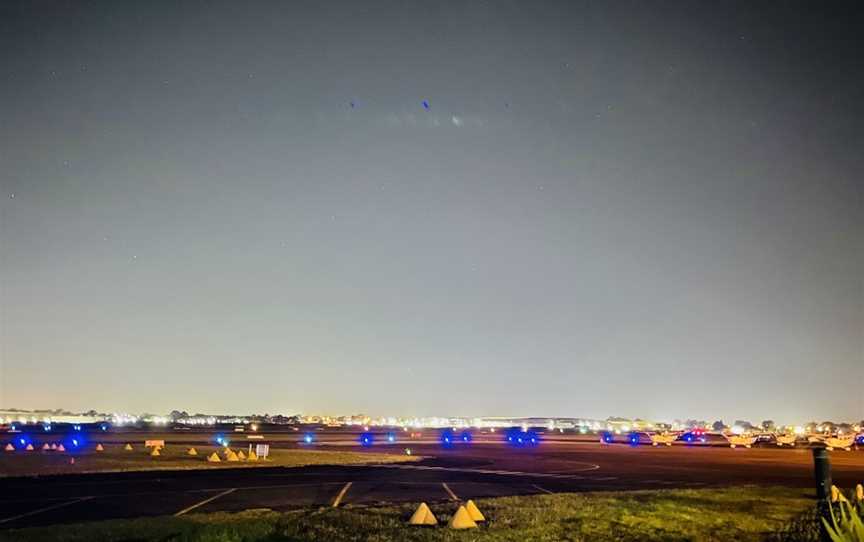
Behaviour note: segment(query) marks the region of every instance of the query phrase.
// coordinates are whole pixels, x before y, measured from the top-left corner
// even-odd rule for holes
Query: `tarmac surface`
[[[732,449],[719,443],[665,446],[606,444],[580,437],[545,437],[537,447],[513,448],[500,441],[500,435],[478,435],[474,442],[444,447],[434,439],[404,440],[361,448],[352,435],[316,435],[315,447],[323,449],[403,453],[406,446],[425,459],[415,463],[385,465],[161,471],[9,478],[0,478],[0,529],[106,519],[266,508],[279,511],[313,507],[367,505],[394,502],[431,502],[484,497],[593,491],[707,487],[748,484],[813,488],[812,452],[806,447],[784,448],[769,445]],[[864,481],[864,451],[831,451],[833,482],[847,488]],[[273,447],[299,447],[297,435],[268,438]],[[191,436],[185,440],[174,434],[171,443],[199,442]],[[127,435],[113,437],[119,441],[132,439]]]

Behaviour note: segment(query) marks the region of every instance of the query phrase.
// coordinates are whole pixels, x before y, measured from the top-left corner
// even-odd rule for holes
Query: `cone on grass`
[[[7,452],[11,452],[15,450],[14,446],[10,443],[8,443],[4,448],[5,451]]]
[[[252,450],[251,452],[250,450],[247,460],[250,461],[257,461],[258,459],[258,457],[254,450]]]
[[[57,450],[57,444],[55,443],[51,443],[50,448],[52,450]]]
[[[30,443],[29,442],[25,448],[26,451],[33,451],[34,449],[33,445]]]
[[[197,456],[198,454],[197,450],[193,447],[192,447],[187,450],[187,455],[192,456]]]
[[[45,451],[50,451],[51,449],[50,445],[48,443],[44,443],[42,447],[42,450]]]
[[[98,443],[95,449],[95,451],[100,452],[104,451],[104,448],[102,444],[100,443]]]
[[[207,461],[210,462],[216,463],[217,462],[221,462],[220,458],[216,452],[213,452],[212,454],[207,457]]]
[[[451,518],[448,523],[448,527],[452,529],[460,529],[477,528],[477,524],[471,517],[464,505],[460,505],[455,514]]]
[[[229,449],[226,449],[225,453],[226,461],[231,462],[235,462],[239,461],[237,454],[233,451]]]
[[[61,452],[65,452],[66,450],[63,444],[62,443],[57,446],[56,451]]]
[[[151,458],[152,457],[156,457],[161,456],[161,453],[159,447],[154,447],[150,453]]]
[[[73,457],[71,457],[69,462],[71,466],[75,464],[75,458]]]
[[[421,502],[416,510],[411,517],[408,522],[411,525],[437,525],[437,520],[431,510],[425,502]]]
[[[485,522],[486,520],[485,516],[481,512],[474,502],[473,500],[468,500],[465,507],[471,518],[473,520],[476,522]]]
[[[245,453],[241,450],[240,449],[237,453],[238,459],[241,460],[241,461],[246,459],[246,457]]]
[[[130,443],[126,443],[123,449],[126,451],[132,451],[133,449],[132,445]]]

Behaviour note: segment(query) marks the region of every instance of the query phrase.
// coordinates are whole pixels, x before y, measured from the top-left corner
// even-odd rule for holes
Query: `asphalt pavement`
[[[499,442],[477,442],[444,448],[432,443],[413,443],[415,451],[426,458],[421,462],[407,464],[289,468],[255,468],[115,473],[12,478],[0,479],[0,529],[117,518],[198,513],[264,508],[280,511],[309,507],[350,506],[396,502],[433,502],[483,497],[591,491],[705,487],[740,484],[780,485],[804,488],[812,487],[812,454],[807,448],[785,449],[770,447],[734,450],[715,446],[632,447],[622,444],[605,446],[598,443],[548,439],[535,448],[511,448]],[[864,480],[864,454],[860,451],[831,453],[835,483],[849,487]],[[399,451],[400,444],[376,447],[373,451]],[[320,446],[325,449],[342,449],[341,443]]]

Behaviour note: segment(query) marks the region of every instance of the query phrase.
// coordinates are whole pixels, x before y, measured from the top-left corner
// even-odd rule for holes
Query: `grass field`
[[[764,540],[814,506],[811,492],[798,489],[741,487],[720,489],[644,491],[550,495],[481,499],[476,502],[489,521],[478,529],[456,531],[446,528],[446,522],[455,509],[454,503],[435,504],[431,506],[439,521],[439,527],[409,527],[405,523],[415,505],[331,508],[282,513],[260,510],[231,514],[225,513],[110,521],[57,527],[35,528],[0,532],[0,540],[11,542],[38,541],[54,542],[145,541],[167,540],[189,542],[219,541],[226,542],[326,541],[330,542],[367,541],[560,541],[749,541]]]
[[[268,461],[248,462],[227,462],[213,463],[206,462],[207,455],[223,448],[211,446],[197,447],[198,456],[186,456],[187,446],[169,445],[162,449],[160,457],[151,457],[142,445],[138,445],[131,451],[124,451],[121,444],[107,445],[104,452],[96,452],[91,445],[85,452],[67,453],[32,451],[0,452],[0,477],[34,475],[129,471],[223,468],[255,467],[291,467],[328,464],[337,465],[367,463],[385,463],[416,460],[416,457],[387,454],[289,449],[271,449],[271,454]],[[74,458],[74,465],[70,460]]]

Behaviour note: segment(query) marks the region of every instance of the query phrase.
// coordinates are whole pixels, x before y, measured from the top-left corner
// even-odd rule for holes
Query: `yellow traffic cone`
[[[471,518],[476,522],[482,522],[486,521],[486,519],[479,509],[473,501],[474,500],[468,500],[465,507],[469,514]]]
[[[188,449],[187,454],[187,455],[192,456],[197,456],[198,454],[197,450],[193,447],[192,447]]]
[[[102,444],[100,443],[98,443],[95,449],[95,451],[100,452],[104,451],[104,448]]]
[[[241,450],[240,449],[237,453],[238,459],[241,460],[241,461],[246,459],[246,457],[245,453]]]
[[[239,459],[236,453],[229,449],[226,449],[225,456],[227,461],[230,462],[235,462],[239,461]]]
[[[57,448],[57,444],[55,443],[51,443],[50,448],[52,450],[56,450]]]
[[[10,443],[8,443],[4,448],[5,451],[7,452],[11,452],[15,450],[14,446]]]
[[[452,529],[461,529],[476,528],[477,526],[476,522],[472,518],[464,506],[460,505],[455,514],[451,518],[448,523],[448,527]]]
[[[247,460],[250,461],[257,461],[258,459],[258,457],[254,450],[251,450],[249,454]]]
[[[152,457],[156,457],[161,456],[160,450],[159,447],[154,447],[150,453],[151,458]]]
[[[73,457],[71,457],[69,462],[71,466],[75,464],[75,458]]]
[[[417,509],[410,518],[408,522],[411,525],[437,525],[437,520],[433,513],[425,502],[421,502]]]
[[[29,442],[25,448],[26,451],[33,451],[34,449],[33,445],[30,443]]]
[[[64,452],[66,451],[64,446],[62,443],[58,445],[56,449],[59,452]]]
[[[42,450],[45,451],[50,451],[51,449],[50,445],[48,443],[44,443],[42,447]]]
[[[218,456],[216,452],[213,452],[207,459],[208,462],[221,462],[221,460],[219,456]]]
[[[126,443],[124,447],[124,450],[127,451],[132,451],[133,449],[132,445],[130,443]]]

